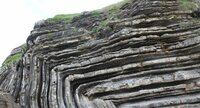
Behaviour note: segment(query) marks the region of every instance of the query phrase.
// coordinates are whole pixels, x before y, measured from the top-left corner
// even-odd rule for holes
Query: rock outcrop
[[[192,16],[195,11],[198,17],[198,11],[186,10],[181,10],[181,0],[132,0],[125,4],[115,12],[111,11],[99,13],[98,15],[91,13],[84,14],[74,18],[71,23],[56,23],[52,24],[47,21],[42,21],[37,23],[27,40],[27,50],[23,52],[22,57],[14,66],[8,66],[0,72],[0,87],[2,91],[10,93],[14,98],[15,102],[23,108],[158,108],[162,107],[167,108],[196,108],[200,107],[200,18]]]
[[[0,92],[0,108],[20,108],[14,101],[12,96],[10,94],[6,93]]]

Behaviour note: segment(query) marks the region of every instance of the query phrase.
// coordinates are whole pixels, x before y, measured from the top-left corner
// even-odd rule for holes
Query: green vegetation
[[[26,43],[24,44],[23,44],[20,46],[19,47],[23,49],[26,49],[27,47]]]
[[[109,23],[108,22],[107,20],[103,20],[105,21],[98,22],[98,26],[95,26],[92,30],[93,32],[97,32],[102,28],[107,27],[105,26]]]
[[[115,13],[116,14],[120,9],[123,5],[131,1],[129,0],[123,0],[119,2],[105,7],[104,8],[92,11],[92,15],[94,16],[98,16],[102,14],[100,13],[109,13],[113,15],[113,17]]]
[[[178,0],[178,1],[180,5],[180,9],[185,11],[189,10],[193,10],[192,11],[196,9],[197,7],[197,5],[193,2],[191,1],[193,0]]]
[[[71,22],[73,18],[80,15],[82,13],[75,13],[73,14],[63,14],[57,15],[52,18],[47,18],[49,19],[45,20],[51,24],[55,24],[63,22],[61,23],[67,23]],[[101,9],[95,10],[91,13],[93,14],[91,15],[98,16],[103,12],[117,12],[117,10],[119,10],[121,6],[130,1],[131,0],[122,0],[122,1],[115,4],[113,4],[109,6],[105,7]]]
[[[110,12],[119,10],[121,6],[122,6],[130,1],[131,0],[123,0],[119,2],[105,7],[101,9],[97,10],[94,11],[101,13],[102,12]]]
[[[13,64],[20,60],[22,56],[22,53],[17,53],[17,54],[10,56],[9,55],[3,63],[3,65],[8,65]]]
[[[8,65],[13,64],[19,61],[22,57],[22,52],[18,52],[20,53],[17,53],[11,56],[8,56],[5,60],[2,65]],[[23,44],[18,47],[19,48],[23,48],[21,49],[26,50],[27,46],[26,44]]]
[[[92,12],[92,16],[97,16],[101,15],[102,12],[95,10],[93,11]]]
[[[52,24],[63,22],[63,23],[67,23],[71,22],[71,20],[75,17],[80,15],[80,13],[75,13],[73,14],[63,14],[57,15],[52,18],[48,18],[47,21]]]
[[[93,32],[97,32],[102,28],[107,27],[105,26],[109,23],[108,22],[109,17],[115,17],[115,15],[119,12],[121,7],[125,4],[131,1],[132,0],[123,0],[119,2],[105,7],[104,8],[92,11],[92,15],[94,16],[98,16],[102,14],[100,13],[107,13],[112,15],[108,15],[110,16],[105,20],[98,22],[98,25],[93,28],[92,30]]]

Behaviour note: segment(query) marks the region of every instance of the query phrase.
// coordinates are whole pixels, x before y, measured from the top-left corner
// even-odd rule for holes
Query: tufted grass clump
[[[21,52],[17,52],[16,54],[8,56],[3,63],[2,66],[7,65],[15,64],[17,62],[21,59],[24,52],[27,48],[26,42],[25,44],[23,44],[17,47],[17,48],[21,48],[22,51]]]
[[[3,65],[8,65],[13,64],[19,61],[22,57],[22,53],[17,53],[17,54],[10,56],[9,55],[3,63]]]
[[[75,13],[73,14],[63,14],[57,15],[52,18],[48,18],[46,21],[52,24],[61,23],[62,22],[63,23],[67,23],[71,22],[73,18],[80,15],[80,13]]]
[[[73,14],[63,14],[57,15],[51,18],[46,19],[46,21],[50,24],[66,23],[70,23],[74,17],[80,16],[82,14],[80,13],[75,13]],[[118,11],[119,10],[121,9],[119,8],[130,1],[132,0],[123,0],[119,2],[108,6],[101,9],[96,10],[92,11],[92,15],[95,16],[99,17],[97,16],[101,15],[101,13],[109,12],[113,12],[113,13]]]
[[[192,0],[178,0],[180,9],[186,11],[191,10],[189,11],[193,11],[196,10],[197,6]]]

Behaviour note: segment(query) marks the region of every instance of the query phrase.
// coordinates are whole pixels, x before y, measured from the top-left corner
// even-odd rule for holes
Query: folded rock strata
[[[19,108],[19,106],[14,102],[13,98],[10,94],[2,92],[0,92],[0,108]]]
[[[15,65],[2,70],[0,76],[0,87],[2,91],[10,92],[17,103],[23,108],[158,108],[162,107],[167,108],[196,108],[200,107],[200,19],[193,16],[193,12],[189,10],[179,10],[179,1],[175,0],[132,0],[131,2],[124,5],[117,14],[114,19],[105,14],[101,14],[101,17],[93,17],[92,15],[82,16],[73,20],[73,22],[66,24],[48,24],[44,21],[37,24],[27,40],[27,50],[23,53],[23,57]],[[108,24],[97,33],[92,31],[93,26],[107,17]],[[89,22],[87,19],[91,19]]]

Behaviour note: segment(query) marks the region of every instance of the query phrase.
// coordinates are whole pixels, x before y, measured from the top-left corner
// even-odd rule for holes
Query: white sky
[[[28,36],[33,27],[35,22],[39,20],[44,19],[55,16],[57,14],[80,13],[79,12],[92,10],[101,8],[114,3],[121,1],[122,0],[3,0],[5,1],[1,1],[0,6],[0,65],[10,53],[12,49],[25,43]]]

